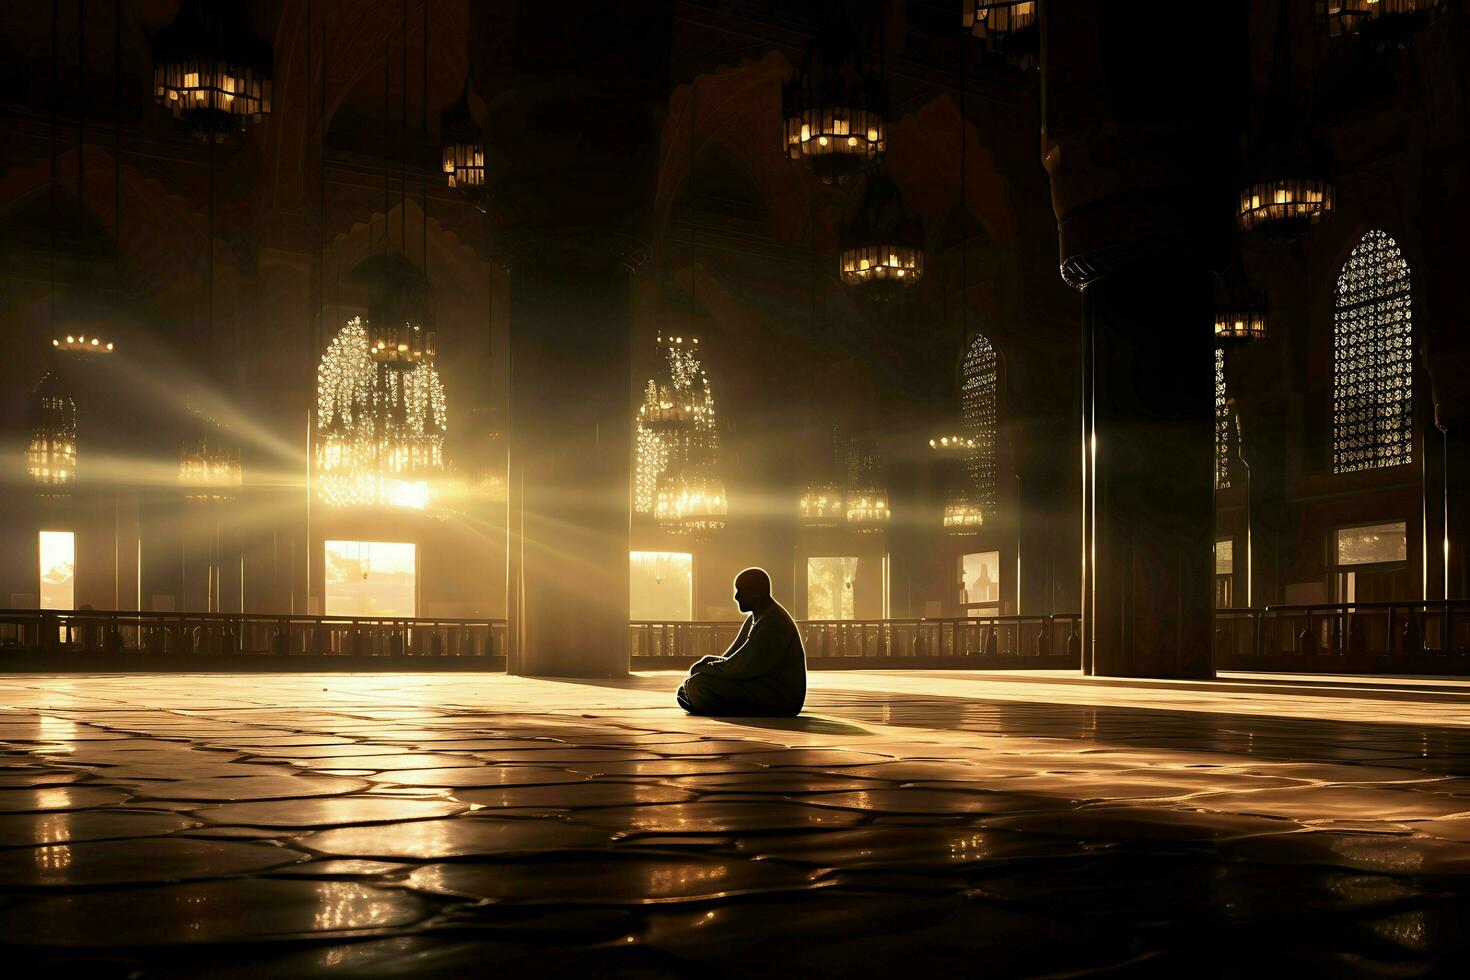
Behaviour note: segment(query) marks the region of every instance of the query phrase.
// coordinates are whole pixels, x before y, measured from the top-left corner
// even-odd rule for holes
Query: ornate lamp
[[[813,528],[827,528],[841,526],[845,520],[846,503],[843,488],[834,482],[826,481],[818,481],[807,486],[799,501],[799,515],[802,526]]]
[[[432,364],[436,355],[435,338],[428,298],[428,283],[422,272],[399,253],[386,251],[361,262],[352,273],[354,279],[376,287],[376,297],[370,305],[368,318],[365,325],[371,358],[377,363],[393,369],[408,370],[422,363]]]
[[[877,164],[885,153],[888,106],[887,80],[855,48],[848,33],[839,29],[818,38],[807,49],[800,68],[783,89],[784,144],[788,158],[803,163],[825,184],[842,184]]]
[[[313,444],[314,482],[318,499],[329,506],[379,505],[425,509],[431,497],[429,479],[443,474],[448,411],[444,390],[433,364],[420,363],[410,369],[396,369],[373,359],[366,329],[360,317],[352,319],[333,340],[319,363],[317,378],[318,399]]]
[[[635,499],[652,484],[652,516],[665,531],[683,535],[702,535],[724,528],[728,507],[725,484],[718,474],[717,459],[718,444],[715,409],[709,382],[699,355],[699,340],[695,335],[660,335],[658,342],[665,355],[665,375],[649,381],[639,413],[639,469],[635,476]]]
[[[1040,33],[1036,0],[964,0],[962,11],[962,26],[975,37],[985,41],[988,50],[1002,55],[1012,64],[1024,70],[1039,67]]]
[[[1444,0],[1316,0],[1316,10],[1319,17],[1326,22],[1331,37],[1359,34],[1383,46],[1405,47],[1414,34],[1443,16],[1447,5]]]
[[[878,468],[873,457],[859,451],[857,439],[850,443],[847,459],[848,481],[845,498],[846,510],[846,525],[849,530],[862,534],[879,533],[887,527],[891,515],[888,494],[878,478]]]
[[[1214,335],[1216,346],[1222,348],[1239,347],[1265,338],[1267,326],[1267,305],[1264,293],[1252,292],[1245,302],[1223,304],[1217,307],[1214,320]]]
[[[482,192],[485,182],[485,151],[484,136],[470,109],[470,80],[467,76],[460,98],[441,116],[442,166],[449,187],[454,188],[469,196],[477,196]]]
[[[196,413],[194,421],[195,433],[182,441],[180,456],[179,481],[186,489],[186,498],[200,500],[227,500],[242,483],[242,474],[239,448],[223,426],[214,420]]]
[[[1239,193],[1236,211],[1239,228],[1276,240],[1289,240],[1300,236],[1335,210],[1336,188],[1328,178],[1322,156],[1310,138],[1310,122],[1294,102],[1291,85],[1291,37],[1288,20],[1288,4],[1280,3],[1268,94],[1255,110],[1260,122],[1260,146],[1251,155],[1250,169]]]
[[[75,403],[55,374],[48,372],[33,390],[32,414],[30,439],[26,454],[27,472],[37,484],[48,486],[66,485],[75,482],[77,473],[77,448],[76,439],[77,413]]]
[[[661,483],[655,506],[655,517],[663,528],[671,533],[698,537],[723,529],[729,509],[723,480],[716,476],[704,465],[696,465],[681,472],[670,473]]]
[[[104,354],[113,352],[115,346],[113,342],[105,341],[99,336],[82,334],[69,334],[63,337],[52,338],[53,350],[89,354]]]
[[[946,498],[942,522],[945,532],[952,535],[963,535],[975,533],[983,527],[985,514],[980,504],[968,494],[962,491],[957,490],[951,492]]]
[[[157,39],[154,77],[155,100],[193,128],[201,138],[221,142],[229,132],[243,129],[247,121],[260,122],[271,110],[271,52],[268,45],[250,40],[246,5],[205,0],[186,0],[176,19]]]
[[[1237,215],[1239,225],[1243,230],[1259,232],[1272,239],[1287,240],[1298,237],[1335,209],[1335,185],[1321,176],[1298,176],[1275,177],[1249,182],[1240,191]]]
[[[884,174],[876,174],[869,180],[859,212],[842,230],[839,257],[839,276],[843,284],[861,289],[865,295],[881,300],[891,298],[903,289],[914,285],[922,278],[924,265],[923,230],[919,221],[907,213],[896,185]]]
[[[1216,345],[1222,347],[1229,347],[1243,345],[1264,338],[1266,331],[1266,315],[1264,310],[1247,308],[1216,311],[1214,333]]]
[[[857,489],[849,493],[846,516],[849,529],[859,533],[877,533],[886,529],[891,517],[887,491],[876,487],[868,490]]]
[[[928,440],[929,449],[936,454],[961,459],[966,458],[968,454],[976,448],[976,439],[950,433],[939,435]]]

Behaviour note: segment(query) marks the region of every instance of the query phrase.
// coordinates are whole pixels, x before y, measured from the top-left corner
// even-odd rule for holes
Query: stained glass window
[[[1413,342],[1409,269],[1395,241],[1382,231],[1375,230],[1365,233],[1342,268],[1336,284],[1334,324],[1334,391],[1333,470],[1338,473],[1412,463],[1412,386]]]
[[[1233,450],[1233,414],[1228,405],[1224,369],[1224,351],[1217,348],[1215,352],[1215,378],[1214,383],[1215,407],[1215,489],[1226,489],[1230,487],[1230,460]]]
[[[988,511],[994,505],[996,492],[997,396],[997,357],[989,341],[983,336],[976,336],[966,353],[961,372],[961,420],[964,436],[973,442],[966,461],[966,469],[977,504]]]

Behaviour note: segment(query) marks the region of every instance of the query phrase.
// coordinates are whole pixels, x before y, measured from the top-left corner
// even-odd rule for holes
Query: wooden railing
[[[1075,664],[1080,653],[1077,614],[1044,616],[1002,616],[975,618],[797,621],[809,661],[895,659],[924,660],[970,658],[1010,659],[1069,658]],[[735,639],[740,622],[706,621],[702,622],[635,622],[630,624],[630,654],[635,659],[681,660],[721,654]]]
[[[76,653],[184,655],[209,654],[269,654],[281,656],[346,656],[495,657],[504,655],[505,620],[362,618],[313,616],[102,611],[0,610],[0,655],[6,648],[41,653]]]
[[[1214,649],[1217,666],[1231,668],[1378,671],[1415,672],[1462,672],[1470,668],[1470,599],[1411,602],[1357,603],[1270,606],[1263,609],[1233,609],[1217,611]]]
[[[507,647],[504,619],[364,618],[314,616],[103,611],[0,610],[0,658],[8,650],[34,654],[269,655],[292,657],[405,657],[504,658]],[[1470,600],[1395,603],[1288,605],[1217,611],[1214,641],[1215,662],[1220,669],[1421,673],[1470,673]],[[1080,659],[1080,623],[1076,613],[1044,616],[824,621],[797,621],[813,665],[849,666],[880,662],[894,666],[1008,665],[1076,666]],[[740,621],[629,623],[629,651],[634,666],[668,666],[723,652],[736,637]]]

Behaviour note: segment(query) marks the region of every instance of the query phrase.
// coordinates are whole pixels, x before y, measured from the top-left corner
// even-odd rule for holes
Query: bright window
[[[996,493],[996,436],[998,419],[997,402],[997,356],[990,342],[982,335],[977,335],[968,348],[961,368],[961,420],[964,436],[974,444],[967,454],[965,472],[970,485],[968,489],[975,497],[975,502],[988,512],[994,508]]]
[[[1233,539],[1224,539],[1216,542],[1214,555],[1215,559],[1215,575],[1233,575]]]
[[[68,531],[40,531],[39,536],[39,580],[40,608],[46,609],[69,610],[74,609],[75,533]]]
[[[1216,348],[1215,353],[1215,489],[1228,489],[1230,485],[1230,461],[1233,450],[1232,441],[1234,421],[1228,402],[1224,366],[1224,350]]]
[[[1337,566],[1348,566],[1402,562],[1407,560],[1406,523],[1402,521],[1375,525],[1339,529],[1336,533],[1335,550]]]
[[[972,610],[978,614],[986,615],[998,612],[1000,597],[1000,554],[997,550],[963,555],[961,561],[960,605],[967,607],[989,607]]]
[[[325,611],[328,616],[376,618],[411,618],[417,615],[416,572],[416,545],[412,543],[327,540],[325,544]]]
[[[637,621],[671,622],[692,620],[693,599],[692,554],[684,553],[630,551],[630,619]]]
[[[1412,463],[1413,339],[1409,267],[1395,241],[1380,230],[1365,233],[1344,264],[1336,284],[1334,323],[1334,379],[1333,470],[1337,473]]]
[[[807,618],[813,620],[850,620],[855,618],[854,593],[858,562],[857,557],[809,557],[807,564]]]

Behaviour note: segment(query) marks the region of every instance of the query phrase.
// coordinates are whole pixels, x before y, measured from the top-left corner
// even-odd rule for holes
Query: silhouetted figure
[[[691,667],[690,674],[676,693],[679,705],[692,714],[715,716],[795,716],[801,712],[806,691],[806,663],[801,637],[789,613],[771,597],[771,578],[762,568],[747,568],[736,576],[734,598],[739,610],[750,614],[724,656],[703,658]]]

